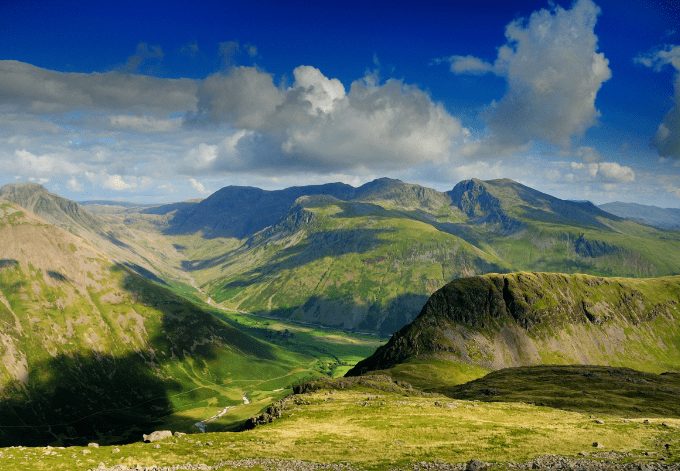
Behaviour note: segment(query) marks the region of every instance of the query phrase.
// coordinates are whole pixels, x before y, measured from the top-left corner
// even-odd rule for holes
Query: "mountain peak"
[[[97,231],[101,223],[92,215],[82,208],[75,202],[51,193],[42,185],[34,183],[11,183],[0,188],[0,199],[4,199],[16,204],[53,224],[71,229],[76,226],[90,230]]]

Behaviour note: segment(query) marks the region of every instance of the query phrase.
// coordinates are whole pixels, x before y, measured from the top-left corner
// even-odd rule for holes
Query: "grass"
[[[542,366],[510,368],[493,372],[479,379],[453,387],[439,389],[452,398],[500,402],[521,402],[586,413],[620,417],[641,418],[649,417],[680,418],[680,402],[676,401],[680,394],[680,373],[670,373],[660,375],[640,372],[626,368],[616,368],[597,366],[570,366]]]
[[[680,445],[680,420],[673,418],[630,419],[608,414],[597,415],[604,423],[598,424],[590,414],[515,402],[480,402],[454,399],[436,394],[425,394],[395,386],[372,388],[364,382],[345,389],[331,387],[292,397],[285,401],[282,418],[268,425],[244,432],[190,435],[161,442],[159,448],[139,443],[116,447],[53,449],[48,452],[43,448],[17,448],[0,450],[2,469],[73,470],[92,468],[101,463],[108,465],[169,465],[190,463],[223,464],[220,469],[242,469],[238,461],[251,458],[311,461],[317,463],[348,463],[360,469],[375,470],[412,465],[421,461],[459,463],[475,459],[496,463],[501,470],[502,463],[528,460],[547,453],[570,456],[581,453],[596,459],[600,456],[591,444],[596,441],[603,444],[607,452],[625,461],[642,461],[664,457],[670,464],[678,461],[677,454],[667,454],[663,444],[668,443],[673,451]],[[646,457],[643,452],[652,452],[654,457]]]

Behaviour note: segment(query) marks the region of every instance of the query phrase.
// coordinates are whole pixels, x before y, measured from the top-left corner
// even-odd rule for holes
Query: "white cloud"
[[[575,154],[585,162],[590,163],[598,162],[602,160],[602,157],[598,151],[594,148],[590,146],[582,146],[577,148]]]
[[[283,92],[275,86],[271,75],[251,67],[238,67],[230,69],[229,73],[211,75],[201,82],[198,91],[198,112],[194,120],[201,121],[226,122],[238,128],[255,129],[264,126],[266,121],[283,101],[284,97]]]
[[[48,178],[55,175],[71,175],[79,172],[79,167],[70,162],[62,156],[57,154],[35,154],[25,149],[16,149],[12,158],[0,160],[0,167],[5,172],[30,177],[39,177]]]
[[[225,140],[201,143],[188,152],[185,162],[194,164],[182,167],[193,173],[220,171],[245,171],[256,168],[264,172],[277,173],[284,169],[291,171],[328,171],[402,168],[427,162],[444,162],[452,158],[457,143],[465,137],[465,131],[458,120],[418,88],[393,79],[381,84],[371,76],[353,82],[347,92],[339,80],[327,77],[314,67],[300,66],[294,70],[295,82],[287,89],[276,87],[270,75],[253,68],[234,68],[226,75],[210,76],[200,88],[199,112],[192,122],[199,123],[209,121],[224,123],[236,129]]]
[[[674,102],[670,111],[666,114],[658,128],[652,142],[656,148],[660,156],[680,159],[680,46],[668,46],[662,49],[644,55],[638,56],[635,60],[639,63],[658,71],[667,65],[670,65],[676,70],[674,88]]]
[[[588,179],[593,180],[597,180],[606,183],[629,183],[635,181],[636,176],[634,171],[631,167],[621,165],[615,162],[584,163],[578,162],[571,162],[570,165],[571,170],[579,172]]]
[[[295,83],[291,90],[299,92],[299,99],[308,102],[311,106],[310,113],[314,115],[331,112],[337,103],[345,97],[345,89],[341,82],[337,79],[329,79],[323,75],[319,69],[309,66],[299,66],[293,71],[295,79]]]
[[[178,118],[168,119],[152,117],[153,116],[125,115],[112,115],[108,117],[111,128],[127,130],[138,132],[165,132],[176,131],[182,124],[182,120]]]
[[[106,176],[106,177],[102,183],[104,188],[116,191],[123,191],[132,189],[136,187],[135,183],[125,181],[125,179],[120,175],[115,174]]]
[[[0,103],[15,106],[19,111],[40,113],[72,111],[77,109],[141,111],[149,113],[158,113],[183,112],[194,109],[196,104],[196,81],[185,79],[164,79],[118,72],[96,73],[72,73],[58,72],[33,66],[25,63],[11,60],[0,60]]]
[[[595,123],[599,113],[595,107],[595,98],[602,84],[611,77],[608,61],[602,53],[597,52],[598,37],[593,33],[600,9],[590,0],[578,0],[569,11],[558,6],[551,10],[543,9],[535,12],[527,19],[521,19],[511,22],[506,28],[507,43],[499,48],[494,65],[472,56],[455,56],[451,63],[452,70],[457,73],[479,73],[493,72],[506,78],[508,86],[507,92],[500,101],[493,103],[487,114],[487,121],[491,134],[491,140],[488,145],[505,147],[512,150],[530,141],[539,140],[563,146],[568,145],[572,137],[579,136]]]
[[[494,65],[474,56],[469,55],[463,56],[459,55],[455,55],[448,58],[451,72],[457,74],[465,74],[482,75],[488,73],[494,73],[495,71]]]
[[[83,187],[82,185],[76,177],[73,176],[68,179],[67,183],[67,187],[72,191],[77,192],[81,192],[83,191]]]
[[[206,189],[204,185],[199,181],[194,178],[190,178],[189,181],[192,188],[202,195],[208,194],[209,193]]]

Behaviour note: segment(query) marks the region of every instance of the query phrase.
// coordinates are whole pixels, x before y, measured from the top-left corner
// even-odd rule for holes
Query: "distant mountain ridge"
[[[645,224],[663,229],[680,230],[680,208],[662,208],[655,206],[638,204],[636,203],[612,202],[599,205],[600,208],[610,213],[620,217],[633,220]]]

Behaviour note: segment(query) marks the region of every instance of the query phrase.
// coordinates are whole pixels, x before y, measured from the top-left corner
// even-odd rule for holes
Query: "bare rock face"
[[[162,430],[160,431],[155,431],[150,434],[143,434],[143,441],[149,443],[150,443],[170,438],[173,436],[172,432],[168,430]]]

